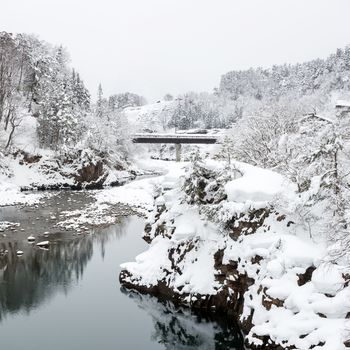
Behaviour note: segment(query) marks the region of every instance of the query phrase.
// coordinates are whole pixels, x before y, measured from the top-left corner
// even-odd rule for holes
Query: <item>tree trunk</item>
[[[5,150],[6,148],[7,150],[10,145],[13,137],[13,135],[15,131],[16,126],[18,126],[14,123],[15,122],[11,120],[11,131],[9,135],[7,143],[5,147]]]

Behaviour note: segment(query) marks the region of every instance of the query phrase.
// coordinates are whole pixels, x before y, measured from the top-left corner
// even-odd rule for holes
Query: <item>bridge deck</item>
[[[160,143],[183,144],[212,144],[217,142],[219,139],[215,136],[202,135],[194,134],[196,135],[188,134],[136,134],[132,136],[132,141],[135,143]]]

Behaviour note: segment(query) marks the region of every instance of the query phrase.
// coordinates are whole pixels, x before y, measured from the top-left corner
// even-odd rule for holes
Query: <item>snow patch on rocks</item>
[[[134,262],[122,264],[122,283],[127,282],[135,287],[144,286],[150,289],[163,283],[187,305],[218,295],[224,290],[228,291],[227,308],[233,307],[229,300],[242,300],[242,309],[238,319],[246,332],[246,339],[249,344],[264,348],[270,344],[299,349],[340,350],[346,348],[344,342],[349,339],[350,289],[349,285],[350,268],[325,260],[328,242],[324,239],[313,240],[306,228],[290,210],[298,201],[294,186],[281,175],[235,161],[233,167],[239,170],[241,177],[233,175],[224,186],[227,197],[219,203],[210,204],[211,198],[222,198],[220,190],[221,183],[205,179],[191,177],[191,173],[186,173],[185,180],[177,177],[180,173],[161,178],[156,181],[146,180],[142,186],[147,194],[147,208],[153,207],[147,218],[146,233],[151,242],[148,250],[137,257]],[[192,188],[201,193],[190,199],[183,193],[184,181],[193,182]],[[243,297],[237,295],[238,291],[226,286],[240,280],[247,285]],[[217,162],[210,161],[207,168],[221,176],[227,169]],[[239,237],[231,238],[232,230],[241,230]],[[201,191],[209,189],[215,192],[206,197]],[[235,272],[231,273],[219,270],[218,266]],[[220,197],[215,197],[215,193],[220,193]],[[159,199],[151,200],[152,195]],[[222,261],[218,260],[222,253]]]
[[[243,176],[228,182],[225,187],[229,202],[268,202],[273,200],[276,196],[281,194],[286,195],[286,192],[294,192],[294,186],[281,175],[272,171],[237,162],[237,168],[242,170]]]
[[[50,194],[39,193],[35,193],[21,192],[19,187],[0,178],[0,206],[15,205],[26,205],[30,206],[31,205],[38,204],[43,197],[47,198]]]

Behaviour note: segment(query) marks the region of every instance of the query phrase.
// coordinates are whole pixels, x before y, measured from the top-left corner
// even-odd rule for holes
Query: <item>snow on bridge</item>
[[[132,141],[135,143],[162,143],[160,144],[168,143],[175,144],[176,156],[176,161],[181,161],[181,144],[213,144],[218,142],[218,137],[210,135],[202,134],[169,134],[143,133],[140,133],[132,135]]]
[[[183,144],[213,144],[218,142],[218,136],[209,135],[201,134],[167,134],[145,133],[140,133],[132,135],[132,141],[135,143],[160,143]]]

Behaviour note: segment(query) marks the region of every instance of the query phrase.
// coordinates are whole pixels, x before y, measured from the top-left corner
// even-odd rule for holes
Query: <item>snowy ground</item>
[[[19,187],[9,182],[1,181],[0,184],[0,206],[13,205],[31,205],[39,203],[40,199],[47,195],[36,193],[27,193],[21,192]]]
[[[148,159],[147,161],[138,161],[137,164],[140,168],[146,168],[153,171],[162,173],[165,175],[156,176],[133,181],[123,186],[110,188],[97,192],[95,196],[97,203],[102,205],[105,204],[114,205],[119,203],[126,204],[140,213],[145,215],[153,209],[154,205],[154,198],[161,186],[172,186],[173,182],[178,180],[181,175],[183,175],[188,164],[184,162],[168,162]]]
[[[34,184],[48,186],[63,183],[67,183],[67,178],[65,178],[58,173],[51,172],[47,174],[40,172],[40,166],[45,164],[49,157],[46,160],[44,159],[33,165],[19,164],[18,160],[8,157],[3,161],[2,165],[7,167],[8,171],[0,172],[0,206],[11,205],[30,205],[37,204],[42,198],[51,195],[47,193],[40,192],[36,193],[22,192],[20,188],[31,188]],[[74,184],[72,180],[70,184]]]

